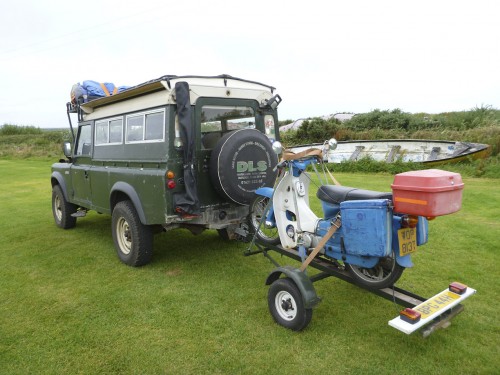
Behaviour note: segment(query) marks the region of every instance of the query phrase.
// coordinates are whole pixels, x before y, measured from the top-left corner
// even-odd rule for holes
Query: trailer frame
[[[341,263],[327,258],[320,253],[310,261],[309,265],[321,272],[311,276],[307,276],[307,269],[303,271],[297,268],[290,266],[282,266],[273,258],[270,252],[273,251],[283,256],[302,262],[304,262],[298,251],[294,249],[286,249],[279,245],[273,245],[265,243],[254,237],[244,254],[246,256],[262,254],[276,267],[267,277],[265,284],[270,285],[284,274],[296,284],[302,295],[304,306],[308,308],[313,308],[320,302],[321,298],[317,295],[313,285],[316,282],[331,277],[335,277],[342,280],[359,287],[371,293],[393,302],[395,304],[407,307],[412,308],[421,304],[429,299],[393,285],[382,289],[371,288],[356,281],[344,267]],[[451,324],[451,320],[465,309],[462,304],[458,304],[431,320],[421,329],[422,337],[427,337],[432,333],[439,329],[447,328]]]

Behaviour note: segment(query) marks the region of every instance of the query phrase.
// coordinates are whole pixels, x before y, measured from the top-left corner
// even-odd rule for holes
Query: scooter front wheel
[[[346,267],[350,272],[353,277],[358,283],[371,288],[382,289],[394,285],[401,276],[405,268],[398,264],[393,253],[392,255],[381,259],[377,265],[372,268],[365,268],[346,263]]]
[[[267,213],[266,209],[269,202],[269,198],[262,196],[257,196],[252,202],[250,206],[250,213],[249,220],[252,227],[257,237],[260,241],[270,245],[276,245],[280,243],[279,235],[277,227],[274,225],[266,225],[266,221],[265,216]]]

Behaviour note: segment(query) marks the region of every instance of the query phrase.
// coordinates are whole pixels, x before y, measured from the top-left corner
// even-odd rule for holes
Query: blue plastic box
[[[374,256],[381,257],[391,255],[392,234],[392,208],[389,200],[385,199],[378,199],[376,200],[361,200],[345,201],[340,204],[340,208],[342,220],[341,230],[345,249],[347,254],[366,256]]]

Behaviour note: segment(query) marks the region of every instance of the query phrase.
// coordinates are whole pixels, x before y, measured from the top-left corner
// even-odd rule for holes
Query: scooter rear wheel
[[[257,196],[252,202],[250,206],[250,210],[249,221],[253,230],[260,241],[270,245],[276,245],[280,243],[279,235],[277,227],[275,226],[270,227],[266,226],[264,214],[265,216],[267,213],[266,208],[269,202],[269,198],[262,196]]]
[[[348,269],[353,277],[359,284],[373,288],[382,289],[394,285],[401,276],[405,268],[398,264],[393,253],[391,256],[381,259],[377,265],[372,268],[365,268],[350,264],[346,264],[346,269]]]

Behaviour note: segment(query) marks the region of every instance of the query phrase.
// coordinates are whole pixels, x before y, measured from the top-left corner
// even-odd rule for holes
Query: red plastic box
[[[461,209],[462,193],[464,185],[460,174],[436,169],[430,169],[428,170],[414,171],[397,174],[391,187],[393,192],[394,211],[400,213],[422,216],[430,218],[450,214]]]

